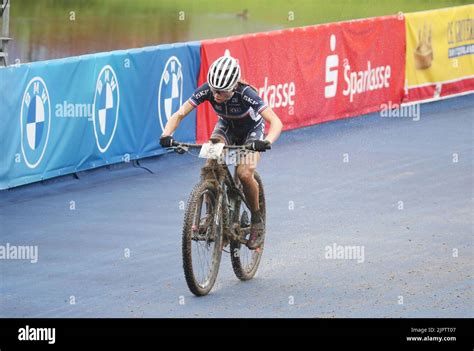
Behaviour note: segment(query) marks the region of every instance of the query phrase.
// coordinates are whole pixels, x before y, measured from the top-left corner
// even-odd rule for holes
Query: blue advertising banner
[[[129,161],[166,152],[159,144],[159,139],[167,120],[192,93],[196,88],[200,65],[200,42],[191,42],[82,56],[9,67],[0,69],[0,190],[45,179],[114,163]],[[175,135],[176,139],[194,143],[196,134],[195,110],[181,124]]]

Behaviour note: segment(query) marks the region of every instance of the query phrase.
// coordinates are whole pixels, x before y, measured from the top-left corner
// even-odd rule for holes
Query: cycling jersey
[[[238,83],[231,98],[221,104],[216,102],[209,86],[207,82],[197,88],[188,101],[195,107],[204,102],[204,101],[208,101],[218,116],[223,119],[229,121],[233,121],[232,125],[236,127],[242,126],[244,124],[250,127],[256,125],[262,118],[260,114],[268,105],[259,97],[256,91],[246,84]]]
[[[234,144],[241,145],[249,143],[252,140],[263,140],[264,136],[264,120],[260,114],[268,105],[261,99],[253,88],[246,84],[238,83],[232,96],[226,101],[222,103],[217,103],[209,86],[208,83],[203,83],[193,94],[188,101],[195,107],[205,101],[209,101],[219,119],[212,133],[211,138],[219,136],[225,139],[227,144]]]

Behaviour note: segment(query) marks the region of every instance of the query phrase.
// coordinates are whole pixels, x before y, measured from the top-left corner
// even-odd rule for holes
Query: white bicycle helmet
[[[209,86],[214,89],[218,90],[231,91],[235,86],[239,80],[241,75],[240,67],[236,59],[230,56],[222,56],[215,60],[210,67],[208,72],[207,79]]]

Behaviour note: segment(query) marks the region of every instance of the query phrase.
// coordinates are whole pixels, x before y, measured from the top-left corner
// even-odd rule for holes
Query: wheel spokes
[[[206,190],[201,195],[196,207],[196,211],[193,217],[192,232],[192,239],[191,243],[192,247],[192,256],[194,271],[194,275],[197,283],[203,288],[204,288],[210,283],[215,269],[214,264],[214,255],[216,247],[215,238],[216,227],[212,220],[214,212],[215,204],[216,200],[214,196],[210,191]]]

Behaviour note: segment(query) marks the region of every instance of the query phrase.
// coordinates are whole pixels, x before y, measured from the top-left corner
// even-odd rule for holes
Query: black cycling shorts
[[[264,122],[263,118],[256,122],[250,119],[251,123],[239,123],[221,118],[219,118],[211,135],[211,139],[218,136],[223,137],[228,145],[244,145],[248,143],[253,140],[264,140]]]

